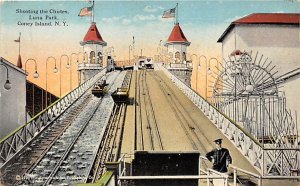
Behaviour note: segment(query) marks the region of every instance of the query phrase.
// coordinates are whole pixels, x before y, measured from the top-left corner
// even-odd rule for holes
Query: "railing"
[[[130,183],[134,182],[134,180],[144,180],[142,181],[151,180],[199,180],[197,181],[203,180],[207,180],[207,185],[209,186],[211,182],[216,186],[227,186],[228,184],[228,175],[221,173],[218,172],[210,169],[206,172],[201,169],[201,159],[207,160],[205,157],[199,156],[199,175],[172,175],[152,176],[133,176],[132,173],[132,164],[130,164],[130,168],[129,172],[126,168],[125,159],[132,159],[133,155],[134,154],[123,154],[119,160],[118,163],[118,178],[117,176],[118,182],[116,183],[121,186],[123,181],[124,182],[131,184]],[[201,174],[201,172],[205,172],[205,175]]]
[[[91,69],[96,69],[96,70],[104,68],[102,66],[102,64],[98,63],[91,64],[89,63],[81,63],[79,64],[78,65],[78,70],[81,70],[87,67]]]
[[[232,165],[229,165],[230,168],[233,169],[233,181],[234,186],[237,186],[238,182],[238,178],[237,173],[240,172],[248,176],[253,177],[257,180],[257,184],[258,186],[262,186],[262,176],[258,175],[253,173],[239,168]]]
[[[277,167],[280,171],[280,175],[284,175],[287,176],[291,175],[291,170],[300,168],[299,165],[300,149],[294,148],[286,149],[282,149],[281,153],[274,153],[279,151],[276,149],[270,149],[264,147],[257,139],[231,119],[208,102],[201,96],[176,77],[171,73],[164,67],[158,64],[157,63],[157,67],[161,69],[186,96],[205,114],[212,123],[216,125],[219,130],[228,138],[262,175],[270,175],[270,165],[275,164],[275,165],[271,167]],[[292,152],[294,158],[288,158]]]
[[[94,84],[106,73],[106,69],[104,69],[89,79],[72,91],[65,96],[59,99],[38,114],[25,124],[21,126],[11,133],[5,137],[0,141],[0,168],[2,168],[5,164],[7,162],[16,154],[28,143],[40,133],[43,129],[49,125],[59,117],[63,113],[78,99]]]
[[[165,67],[169,68],[192,68],[192,63],[188,63],[190,62],[186,63],[171,63]]]

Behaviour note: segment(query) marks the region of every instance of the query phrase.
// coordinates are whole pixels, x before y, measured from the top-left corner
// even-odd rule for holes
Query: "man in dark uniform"
[[[207,159],[213,163],[213,170],[215,170],[219,172],[226,172],[229,170],[227,169],[228,165],[232,163],[232,159],[229,153],[228,149],[224,148],[223,149],[221,145],[222,143],[222,139],[217,139],[214,141],[216,144],[216,149],[215,149],[210,152],[206,154]]]

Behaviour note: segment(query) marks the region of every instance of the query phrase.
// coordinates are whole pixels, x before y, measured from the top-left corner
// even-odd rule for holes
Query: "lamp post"
[[[49,59],[53,59],[55,64],[55,66],[53,70],[53,73],[57,73],[58,71],[56,63],[56,59],[52,56],[51,56],[47,58],[46,63],[46,109],[48,105],[48,90],[47,79],[48,75],[47,71],[48,67],[48,63]],[[51,103],[51,99],[50,97],[50,101]]]
[[[27,70],[26,72],[27,66],[27,62],[30,61],[34,61],[35,63],[35,71],[33,75],[34,78],[38,78],[39,76],[38,72],[37,71],[37,64],[35,59],[29,58],[31,59],[27,59],[25,63],[25,72],[27,76]]]
[[[72,56],[75,55],[76,55],[77,59],[76,64],[80,63],[79,62],[79,59],[78,54],[81,53],[81,52],[77,53],[72,53],[70,57],[70,93],[72,90]]]
[[[130,52],[132,49],[132,45],[129,45],[129,65],[130,63]]]
[[[61,97],[61,86],[62,88],[61,83],[61,79],[62,69],[61,65],[62,61],[62,58],[65,57],[67,58],[67,63],[66,68],[68,69],[70,66],[69,61],[69,57],[65,54],[63,54],[60,58],[60,99]]]
[[[199,57],[199,68],[201,63],[201,58],[204,58],[205,59],[205,63],[206,67],[205,65],[205,70],[206,76],[205,74],[206,78],[205,91],[205,98],[207,101],[207,87],[208,83],[207,70],[208,66],[207,65],[207,60],[206,56],[202,55]]]
[[[196,92],[198,92],[197,86],[198,82],[198,71],[199,59],[197,64],[196,68],[197,66],[196,71]],[[195,54],[192,54],[191,57],[192,63],[194,64],[193,61],[193,56],[196,56],[196,61],[198,58],[199,57]],[[193,66],[194,66],[194,65],[193,65]]]
[[[217,63],[217,67],[218,69],[218,65],[219,61],[215,58],[210,58],[209,61],[207,74],[208,72],[209,75],[212,74],[212,71],[210,67],[211,61],[211,60],[215,60]]]
[[[4,66],[6,69],[6,81],[4,85],[4,88],[7,90],[11,89],[11,84],[9,80],[8,66],[7,68],[7,66],[3,64],[3,60],[1,58],[1,64],[0,65]]]
[[[31,59],[27,59],[25,63],[25,72],[27,77],[27,70],[26,72],[27,66],[27,62],[30,61],[34,61],[35,63],[35,71],[33,75],[34,78],[38,78],[39,76],[38,72],[37,71],[37,64],[35,59],[29,58]],[[34,107],[35,103],[34,105],[34,83],[33,85],[33,102],[32,113],[34,116],[34,109],[35,111]],[[26,102],[27,104],[27,93],[26,91]],[[26,111],[27,106],[28,105],[26,104],[25,109]],[[27,114],[26,116],[26,123],[27,121]]]

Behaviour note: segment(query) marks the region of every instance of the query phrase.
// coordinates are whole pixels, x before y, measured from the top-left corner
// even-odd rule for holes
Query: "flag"
[[[79,14],[78,15],[78,16],[82,16],[80,17],[85,16],[92,16],[92,14],[93,6],[89,7],[86,7],[81,9]]]
[[[164,11],[162,18],[174,18],[175,16],[175,12],[176,8],[174,8]]]

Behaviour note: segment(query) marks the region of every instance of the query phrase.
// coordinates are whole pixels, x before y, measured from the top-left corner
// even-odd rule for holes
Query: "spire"
[[[190,43],[186,38],[179,24],[180,23],[176,23],[174,26],[172,31],[165,45],[168,46],[166,45],[177,43],[183,44],[189,46],[190,44]]]
[[[21,55],[19,53],[17,63],[17,67],[22,69],[22,64]]]
[[[90,27],[85,36],[82,42],[81,41],[81,45],[87,44],[90,43],[98,44],[106,46],[107,44],[102,38],[100,33],[99,32],[95,22],[93,22]]]

